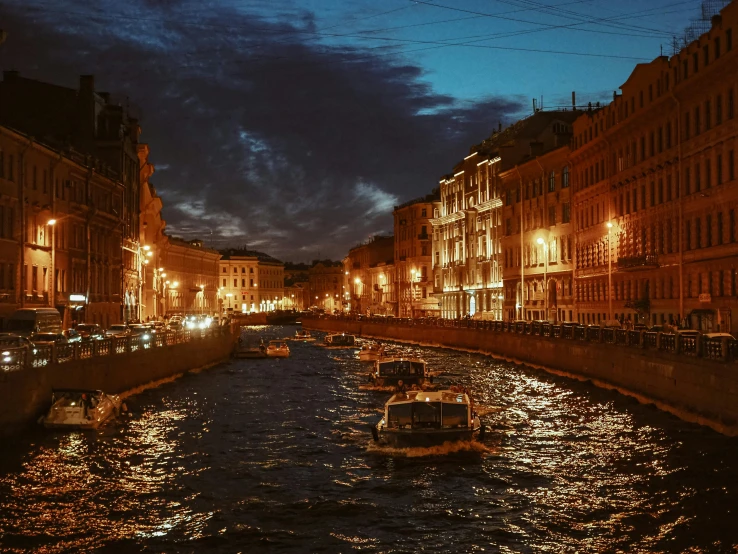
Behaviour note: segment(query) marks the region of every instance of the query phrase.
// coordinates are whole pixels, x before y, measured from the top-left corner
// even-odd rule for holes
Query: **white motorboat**
[[[373,343],[369,344],[365,342],[359,352],[359,360],[363,362],[373,362],[383,357],[384,351],[384,346],[379,344]]]
[[[385,405],[384,415],[376,425],[370,428],[375,442],[393,447],[427,447],[436,446],[449,442],[470,441],[476,438],[482,440],[486,429],[473,409],[473,403],[466,392],[460,389],[459,390],[417,391],[399,392],[393,395]]]
[[[422,386],[425,382],[427,377],[426,362],[423,360],[415,358],[388,357],[379,359],[374,362],[374,369],[370,377],[371,381],[377,386],[383,387],[388,386],[395,386],[399,387],[415,385]]]
[[[355,336],[349,334],[341,333],[339,334],[334,334],[328,335],[324,338],[324,342],[323,346],[330,348],[351,348],[355,346]]]
[[[305,330],[297,330],[293,339],[293,340],[297,341],[308,342],[312,342],[316,340],[309,331]]]
[[[285,358],[290,356],[290,350],[286,342],[282,340],[271,340],[266,349],[266,353],[267,357]]]
[[[120,412],[122,403],[120,398],[116,395],[110,395],[98,390],[88,390],[56,389],[52,392],[52,404],[46,416],[42,418],[43,425],[47,428],[95,429],[108,420],[117,416]]]

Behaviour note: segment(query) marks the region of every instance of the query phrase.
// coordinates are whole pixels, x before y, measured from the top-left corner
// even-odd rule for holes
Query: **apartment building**
[[[393,308],[393,313],[401,317],[415,317],[440,316],[440,310],[437,298],[433,296],[434,288],[432,246],[432,227],[431,220],[439,214],[441,207],[439,191],[435,190],[432,194],[412,200],[394,208],[393,212],[395,240],[394,246],[395,272],[394,278],[397,291],[397,304]]]
[[[579,322],[596,323],[613,318],[632,318],[654,324],[685,319],[694,329],[738,331],[736,289],[738,266],[735,213],[738,206],[735,157],[736,137],[735,97],[738,86],[738,59],[732,39],[738,25],[738,3],[732,2],[713,18],[711,30],[670,58],[662,56],[646,64],[638,64],[610,105],[590,111],[575,122],[570,163],[574,187],[575,249],[575,294]]]

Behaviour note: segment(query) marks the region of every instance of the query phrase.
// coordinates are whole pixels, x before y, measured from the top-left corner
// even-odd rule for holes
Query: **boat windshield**
[[[402,404],[393,405],[388,407],[388,419],[387,424],[388,428],[400,428],[398,429],[409,428],[412,426],[412,403],[404,403]]]
[[[467,408],[467,404],[453,404],[444,402],[442,408],[442,426],[445,428],[449,428],[468,427]]]
[[[421,362],[406,360],[393,360],[386,362],[379,363],[379,376],[396,376],[413,375],[424,376],[424,364]]]
[[[441,428],[441,402],[417,402],[413,404],[413,428]]]

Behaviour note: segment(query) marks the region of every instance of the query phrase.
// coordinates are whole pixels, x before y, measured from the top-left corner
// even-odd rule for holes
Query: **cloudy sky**
[[[532,112],[531,99],[543,97],[544,106],[567,105],[574,89],[579,103],[608,99],[638,63],[671,51],[672,36],[680,34],[699,5],[699,1],[635,0],[346,0],[4,0],[0,5],[0,26],[9,36],[0,49],[0,68],[19,70],[22,75],[76,88],[79,74],[96,74],[96,87],[126,99],[139,115],[156,170],[153,181],[162,200],[169,233],[187,238],[202,238],[215,247],[247,245],[285,260],[302,261],[330,257],[340,260],[349,248],[378,233],[392,232],[392,206],[430,192],[444,174],[500,122],[506,124]]]

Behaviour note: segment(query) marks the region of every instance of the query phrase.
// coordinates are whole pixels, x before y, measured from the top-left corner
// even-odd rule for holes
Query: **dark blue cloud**
[[[144,0],[130,4],[99,2],[92,8],[81,3],[31,4],[10,4],[0,7],[0,26],[9,30],[9,40],[0,52],[0,66],[19,69],[23,75],[75,87],[78,74],[95,73],[98,88],[127,98],[142,116],[143,138],[151,147],[151,161],[160,168],[152,179],[165,204],[164,215],[172,232],[187,237],[201,237],[215,246],[248,244],[283,258],[308,260],[319,255],[337,257],[371,234],[391,229],[391,205],[429,192],[471,145],[480,142],[499,121],[507,121],[522,109],[519,99],[485,98],[470,104],[433,92],[418,65],[378,50],[326,45],[315,40],[313,15],[304,11],[299,18],[257,16],[237,6],[226,7],[167,0]]]

